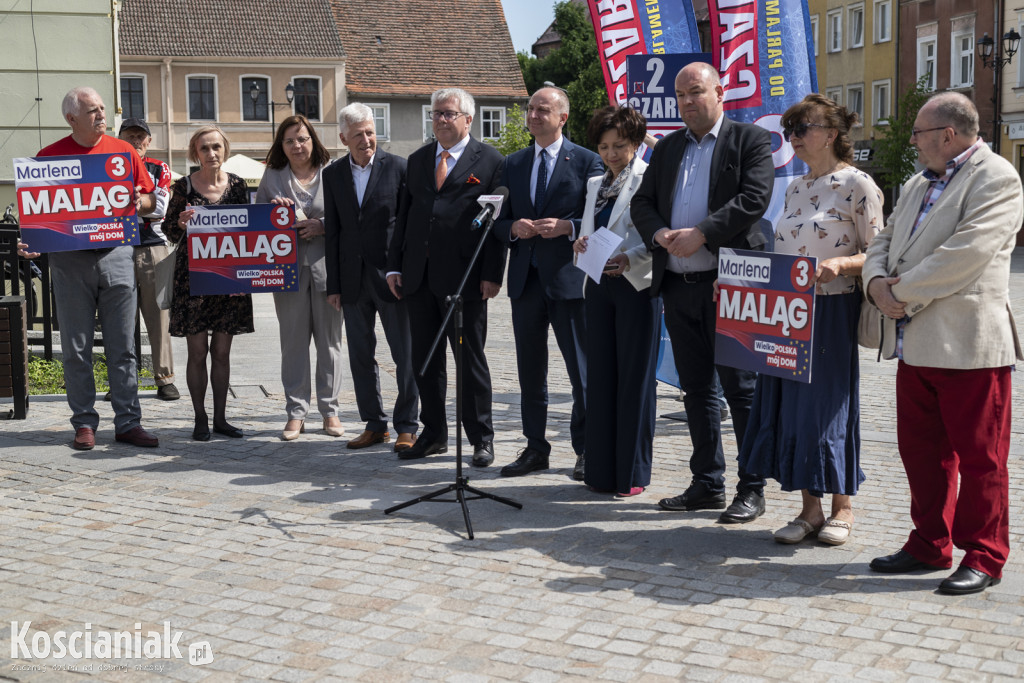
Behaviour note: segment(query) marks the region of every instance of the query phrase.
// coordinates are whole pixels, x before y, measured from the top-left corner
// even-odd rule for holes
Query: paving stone
[[[50,634],[91,623],[94,629],[169,623],[184,634],[182,644],[208,640],[216,659],[202,668],[178,660],[162,677],[173,680],[382,681],[716,681],[1007,681],[1024,679],[1024,579],[1016,549],[1024,546],[1020,528],[1011,527],[1012,554],[1001,584],[980,595],[951,598],[933,592],[946,571],[898,577],[872,574],[866,566],[872,557],[901,547],[910,526],[906,481],[895,446],[895,366],[862,354],[862,466],[868,477],[855,500],[856,534],[840,549],[809,542],[790,549],[773,543],[770,533],[799,512],[799,496],[767,486],[768,513],[750,524],[722,528],[713,513],[661,513],[654,503],[685,488],[690,437],[684,424],[658,419],[652,482],[645,494],[625,502],[594,496],[567,477],[574,460],[566,443],[569,415],[568,382],[553,338],[549,376],[552,470],[519,479],[503,479],[495,468],[470,472],[474,485],[524,503],[518,512],[488,501],[468,501],[477,538],[469,542],[459,506],[423,503],[386,516],[382,509],[451,483],[454,451],[411,464],[398,461],[387,445],[351,454],[316,432],[284,445],[278,437],[284,402],[279,390],[277,328],[271,299],[256,297],[257,333],[236,338],[232,379],[239,385],[262,385],[278,393],[230,400],[229,414],[248,434],[238,442],[216,439],[200,448],[190,440],[191,407],[142,397],[145,420],[162,438],[154,451],[109,445],[110,406],[99,402],[101,445],[85,455],[68,448],[67,407],[63,398],[33,397],[28,420],[5,422],[0,440],[0,604],[4,606],[0,643],[9,642],[10,621],[28,622]],[[508,300],[503,294],[491,302],[488,353],[495,393],[494,417],[497,460],[508,463],[521,446],[518,388]],[[1011,519],[1023,519],[1024,427],[1012,425]],[[1011,292],[1017,312],[1024,311],[1024,250],[1017,250]],[[342,421],[352,431],[361,428],[350,383],[341,391]],[[394,366],[384,352],[380,376],[386,401],[395,398]],[[658,415],[681,410],[674,388],[658,387]],[[726,422],[727,487],[735,481],[735,436]],[[1014,409],[1024,408],[1024,379],[1014,372]],[[9,649],[0,646],[0,666],[10,669]],[[71,680],[48,673],[25,681]],[[95,680],[137,680],[112,674]]]

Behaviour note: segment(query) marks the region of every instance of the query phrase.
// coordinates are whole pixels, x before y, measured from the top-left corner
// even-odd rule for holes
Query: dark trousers
[[[700,282],[686,282],[683,277],[666,271],[661,290],[665,308],[665,318],[681,388],[685,393],[684,402],[693,449],[689,464],[694,480],[713,492],[724,491],[725,461],[721,437],[720,408],[715,389],[714,375],[716,368],[732,415],[735,435],[739,447],[745,433],[756,382],[756,373],[715,364],[716,303],[712,300],[713,282],[710,278]],[[739,467],[738,492],[752,491],[762,492],[766,480]]]
[[[418,428],[417,416],[418,392],[415,382],[411,351],[410,328],[406,300],[385,302],[375,293],[370,267],[365,267],[360,295],[357,301],[343,306],[343,310],[350,365],[359,415],[367,430],[378,432],[387,430],[388,417],[384,410],[380,387],[379,367],[375,357],[377,339],[375,331],[376,316],[379,315],[392,358],[395,364],[398,387],[398,395],[393,408],[392,419],[395,430],[400,433],[415,433]]]
[[[573,403],[570,421],[570,437],[574,453],[584,453],[586,365],[585,345],[586,341],[586,327],[583,299],[556,300],[547,296],[535,268],[531,267],[521,295],[511,301],[513,327],[516,346],[523,430],[528,446],[546,455],[550,453],[551,447],[546,437],[548,398],[547,384],[548,364],[548,328],[552,328],[570,380]]]
[[[920,561],[939,566],[951,566],[953,545],[966,552],[961,564],[1000,579],[1009,551],[1008,459],[1011,434],[1011,373],[1008,367],[960,370],[911,366],[900,360],[897,376],[897,430],[899,450],[907,475],[911,497],[910,514],[915,527],[903,548]]]
[[[420,437],[430,442],[448,441],[448,422],[446,413],[447,359],[442,344],[431,360],[424,375],[419,374],[434,338],[444,318],[446,308],[445,297],[432,294],[425,282],[420,289],[405,296],[410,325],[413,367],[420,396],[420,420],[423,426]],[[465,433],[470,443],[476,445],[493,440],[492,413],[492,387],[488,364],[484,352],[487,327],[487,302],[479,300],[465,300],[464,306],[462,408]],[[457,342],[452,321],[445,332],[453,351]]]
[[[589,367],[587,387],[587,403],[585,484],[600,490],[625,492],[634,487],[645,487],[650,485],[656,412],[656,367],[660,333],[661,299],[649,297],[649,290],[638,291],[624,278],[604,277],[599,285],[588,280],[586,288],[587,360]]]

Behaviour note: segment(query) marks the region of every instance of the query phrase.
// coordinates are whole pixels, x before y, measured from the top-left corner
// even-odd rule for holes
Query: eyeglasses
[[[936,127],[925,129],[912,129],[912,133],[911,137],[919,136],[924,133],[933,131],[944,130],[952,126],[942,126],[940,127]]]
[[[292,138],[288,138],[284,140],[284,144],[288,146],[294,145],[296,144],[303,145],[312,139],[308,136],[301,136],[303,137]]]
[[[452,111],[440,111],[434,110],[430,112],[431,119],[436,122],[442,119],[449,122],[455,121],[458,117],[466,115],[464,112]]]
[[[792,127],[787,127],[783,129],[783,136],[787,142],[794,137],[801,139],[805,136],[809,129],[813,127],[820,128],[830,128],[830,126],[820,124],[808,123],[799,123]]]

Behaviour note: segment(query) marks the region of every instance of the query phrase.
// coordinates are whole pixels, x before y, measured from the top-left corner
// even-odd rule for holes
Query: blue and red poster
[[[31,251],[44,253],[134,245],[139,243],[136,207],[132,200],[134,188],[130,157],[126,154],[94,154],[79,156],[60,156],[29,158],[17,158],[13,160],[22,239]]]
[[[723,248],[719,252],[718,281],[719,285],[715,356],[716,363],[805,383],[811,382],[811,353],[813,338],[814,280],[816,258],[803,256]]]
[[[233,294],[296,291],[298,286],[297,235],[294,228],[295,214],[291,207],[268,204],[222,205],[197,207],[187,227],[187,246],[189,263],[190,293],[194,295],[213,294]]]

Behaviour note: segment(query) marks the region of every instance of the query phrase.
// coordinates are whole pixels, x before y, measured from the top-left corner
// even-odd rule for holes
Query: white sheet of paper
[[[578,255],[576,266],[582,270],[596,282],[600,282],[604,267],[610,257],[624,239],[603,226],[589,236],[587,243],[587,251]]]

